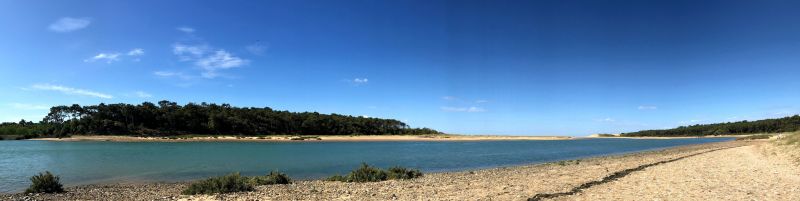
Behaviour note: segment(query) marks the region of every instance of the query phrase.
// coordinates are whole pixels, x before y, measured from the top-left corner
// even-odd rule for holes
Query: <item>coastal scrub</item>
[[[186,189],[181,193],[185,195],[208,194],[227,193],[247,191],[253,191],[254,187],[249,178],[241,176],[238,172],[227,175],[219,177],[215,177],[200,181],[192,184]]]
[[[30,178],[32,183],[30,187],[24,191],[26,193],[57,193],[64,192],[62,184],[61,185],[59,176],[54,175],[48,171],[36,175]]]
[[[370,166],[366,163],[362,163],[360,167],[352,171],[347,175],[344,176],[340,175],[334,175],[325,180],[331,181],[352,182],[374,182],[383,181],[391,179],[411,179],[419,177],[423,175],[419,170],[414,169],[410,169],[402,167],[393,167],[388,170],[389,171],[378,168]]]
[[[251,178],[252,183],[256,185],[266,185],[283,184],[287,184],[291,183],[291,179],[285,174],[277,171],[269,171],[271,172],[267,175],[263,176],[256,176]]]

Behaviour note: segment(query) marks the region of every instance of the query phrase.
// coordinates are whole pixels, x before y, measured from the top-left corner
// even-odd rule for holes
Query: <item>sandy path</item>
[[[559,197],[554,200],[800,200],[800,172],[797,166],[792,165],[789,161],[765,156],[756,144],[706,153],[676,161],[646,168],[642,171],[632,173],[618,180],[595,186],[574,195]]]

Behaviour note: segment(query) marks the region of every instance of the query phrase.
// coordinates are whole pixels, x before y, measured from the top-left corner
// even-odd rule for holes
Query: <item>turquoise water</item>
[[[61,176],[62,182],[68,186],[84,184],[163,181],[181,181],[203,178],[238,171],[245,175],[265,174],[270,170],[281,170],[294,178],[303,179],[321,178],[335,174],[343,174],[364,162],[381,167],[399,165],[421,169],[426,172],[461,170],[528,164],[656,149],[684,145],[732,140],[728,138],[698,138],[694,139],[647,140],[643,139],[596,139],[537,141],[427,142],[174,142],[62,142],[40,141],[0,141],[0,192],[16,192],[24,190],[29,184],[29,177],[39,172],[47,170]]]

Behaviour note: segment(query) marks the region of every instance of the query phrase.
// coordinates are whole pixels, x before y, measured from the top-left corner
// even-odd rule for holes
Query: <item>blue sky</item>
[[[666,128],[683,125],[780,117],[800,113],[800,2],[785,1],[340,1],[0,1],[0,116],[0,121],[41,120],[51,105],[157,101],[165,99],[180,102],[210,102],[298,111],[313,111],[398,119],[417,127],[429,127],[455,134],[582,135]]]

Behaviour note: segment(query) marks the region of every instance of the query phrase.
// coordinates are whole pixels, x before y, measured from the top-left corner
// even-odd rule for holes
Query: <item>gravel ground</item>
[[[556,200],[800,200],[800,168],[784,158],[772,157],[765,157],[760,146],[750,145],[711,152],[665,164],[651,167],[643,171],[633,173],[619,180],[593,187],[576,195],[560,197]]]
[[[586,183],[599,180],[613,173],[649,164],[697,154],[683,159],[646,168],[617,180],[588,188],[582,193],[554,198],[567,200],[582,199],[586,200],[602,199],[619,200],[645,198],[668,200],[677,199],[682,200],[698,198],[737,200],[752,198],[761,198],[769,200],[780,200],[797,196],[796,190],[760,191],[772,188],[797,189],[797,173],[785,166],[773,166],[781,163],[753,152],[755,145],[762,143],[735,141],[679,147],[665,150],[551,163],[469,171],[428,174],[421,178],[411,180],[368,183],[350,183],[319,181],[299,181],[293,184],[284,185],[258,186],[257,191],[208,196],[184,196],[178,194],[187,184],[153,184],[131,185],[89,186],[67,189],[68,193],[53,195],[26,195],[22,194],[0,195],[0,200],[524,200],[537,194],[564,192]],[[731,179],[746,178],[751,179],[756,177],[762,180],[757,182],[726,183],[736,181]],[[726,197],[702,194],[730,192],[746,192]],[[778,179],[771,175],[791,175],[789,177]],[[711,150],[730,147],[740,147],[709,152]],[[796,186],[785,186],[792,180]],[[680,194],[684,197],[665,197]],[[753,172],[754,170],[779,172]],[[749,189],[756,194],[746,194]],[[749,185],[764,185],[756,188]],[[639,192],[645,188],[649,192]],[[768,178],[763,173],[770,173]]]

